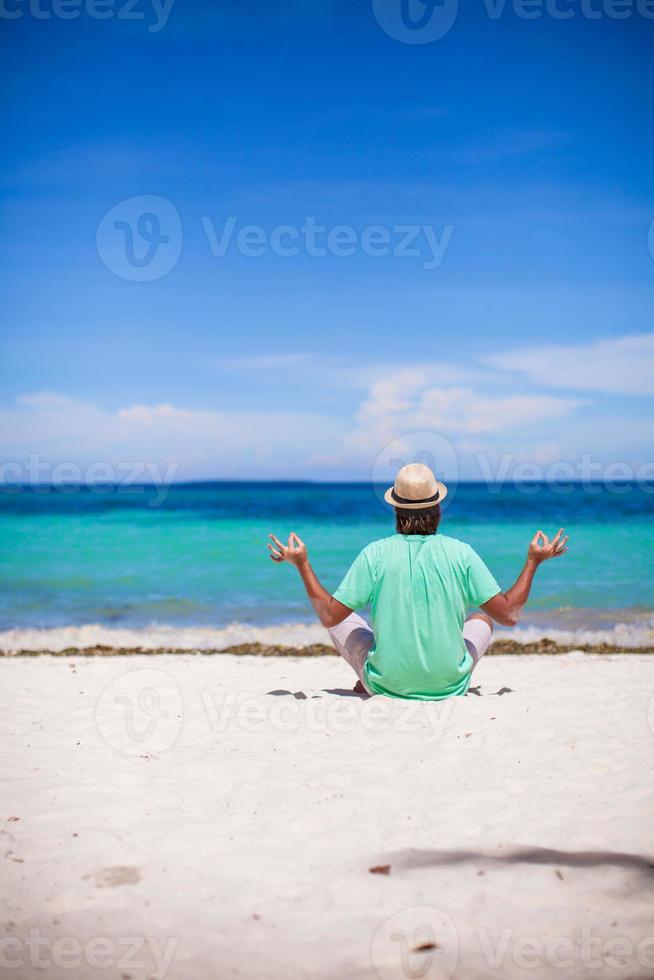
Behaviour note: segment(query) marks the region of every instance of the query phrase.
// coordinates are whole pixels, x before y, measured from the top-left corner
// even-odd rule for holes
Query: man
[[[467,693],[473,668],[489,647],[494,621],[506,626],[515,626],[528,599],[536,569],[543,561],[566,553],[568,539],[561,528],[551,542],[540,529],[531,541],[525,565],[513,586],[504,594],[486,565],[468,544],[437,533],[446,488],[426,465],[415,463],[402,467],[384,500],[396,509],[396,534],[371,543],[360,553],[333,596],[323,588],[310,564],[305,545],[293,531],[286,546],[271,534],[270,556],[275,563],[289,562],[297,567],[314,608],[339,654],[351,665],[367,693],[404,698],[438,700]],[[371,605],[372,630],[354,610]],[[484,611],[465,616],[470,606],[480,606]]]

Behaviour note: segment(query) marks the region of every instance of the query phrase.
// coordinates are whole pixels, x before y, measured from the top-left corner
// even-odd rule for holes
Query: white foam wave
[[[511,639],[522,644],[532,643],[545,637],[561,645],[597,645],[605,643],[620,649],[634,649],[654,646],[654,622],[650,619],[640,622],[616,623],[613,627],[604,629],[580,628],[569,629],[549,627],[543,625],[514,628],[495,635],[497,639]]]
[[[99,646],[122,648],[163,649],[173,651],[223,649],[232,646],[255,643],[299,647],[320,643],[329,644],[328,632],[318,624],[292,623],[261,627],[235,622],[223,628],[177,627],[154,624],[140,629],[115,628],[97,624],[41,629],[16,629],[0,631],[0,651],[10,653],[22,650],[59,652],[69,648],[85,648]],[[654,645],[654,621],[649,617],[641,621],[620,623],[606,629],[577,628],[573,629],[549,628],[545,625],[529,626],[496,633],[496,638],[509,638],[524,644],[531,643],[545,637],[564,645],[609,644],[621,649],[634,649]]]
[[[0,651],[9,652],[24,650],[59,652],[66,649],[105,646],[115,648],[131,648],[179,650],[198,650],[221,649],[242,644],[256,643],[300,647],[317,643],[330,643],[327,631],[318,624],[291,623],[277,626],[258,627],[236,622],[223,628],[177,627],[154,624],[144,628],[118,628],[95,624],[39,629],[14,629],[0,632]]]

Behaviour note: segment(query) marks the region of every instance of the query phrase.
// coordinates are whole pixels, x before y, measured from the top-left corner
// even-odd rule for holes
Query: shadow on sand
[[[646,856],[621,852],[603,851],[569,851],[540,847],[529,847],[525,846],[508,848],[502,851],[491,851],[462,849],[449,851],[445,850],[423,850],[407,849],[390,856],[386,854],[386,860],[390,861],[394,869],[411,869],[472,863],[479,863],[495,865],[526,863],[524,864],[563,866],[581,868],[590,868],[608,866],[634,869],[644,874],[654,876],[654,856]]]
[[[354,689],[348,688],[343,688],[323,689],[323,693],[335,695],[348,698],[355,698],[361,700],[368,700],[371,696],[361,686],[357,685]],[[301,691],[294,692],[282,689],[265,692],[269,695],[276,696],[290,696],[298,700],[307,700],[307,695]],[[320,695],[311,695],[312,698],[320,697]]]

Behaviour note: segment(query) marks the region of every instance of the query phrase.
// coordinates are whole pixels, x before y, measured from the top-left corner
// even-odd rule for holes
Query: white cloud
[[[554,345],[504,352],[483,358],[483,363],[497,369],[521,372],[534,381],[547,386],[618,394],[639,395],[654,395],[654,333],[627,336],[577,345]]]
[[[436,433],[452,441],[484,436],[484,444],[488,446],[488,440],[507,434],[513,438],[516,432],[529,430],[538,423],[547,423],[569,417],[578,408],[586,404],[586,400],[548,395],[486,395],[469,386],[435,387],[428,371],[412,368],[393,372],[373,383],[356,416],[356,425],[343,439],[340,449],[325,456],[312,456],[315,465],[334,466],[356,461],[369,463],[391,442],[410,433],[427,432]]]
[[[263,411],[231,412],[179,408],[169,404],[130,406],[109,412],[95,404],[53,393],[39,393],[20,397],[14,406],[0,410],[0,460],[24,463],[31,454],[51,464],[64,461],[83,466],[105,462],[113,467],[150,462],[161,472],[176,466],[176,478],[265,477],[290,477],[304,474],[303,468],[307,447],[333,444],[341,428],[327,418],[300,412]]]
[[[374,384],[359,413],[359,420],[364,426],[402,428],[431,428],[452,434],[475,434],[505,432],[546,419],[557,419],[568,415],[585,402],[580,400],[547,395],[508,395],[490,396],[481,394],[469,386],[439,387],[422,384],[419,372],[410,371],[394,374]]]
[[[502,353],[484,359],[484,368],[473,364],[419,363],[394,366],[304,354],[266,354],[223,363],[253,373],[244,379],[265,407],[250,411],[186,408],[167,403],[125,405],[110,411],[94,403],[51,392],[22,395],[12,407],[0,408],[0,461],[23,461],[32,453],[51,463],[70,461],[79,465],[153,462],[161,472],[177,463],[176,478],[366,478],[378,454],[394,441],[413,433],[437,434],[456,453],[461,477],[475,477],[475,460],[480,454],[499,461],[507,452],[515,457],[542,463],[589,454],[609,460],[641,460],[649,458],[654,422],[625,411],[629,399],[622,399],[623,410],[617,413],[612,402],[590,401],[577,393],[596,389],[609,393],[654,394],[654,333],[567,347],[560,345]],[[301,375],[300,393],[289,385],[288,410],[266,409],[261,372]],[[305,408],[324,392],[337,393],[328,403],[331,411],[307,413]],[[554,385],[574,389],[569,392],[551,391]],[[277,405],[284,393],[271,399]],[[521,372],[514,379],[507,371]]]

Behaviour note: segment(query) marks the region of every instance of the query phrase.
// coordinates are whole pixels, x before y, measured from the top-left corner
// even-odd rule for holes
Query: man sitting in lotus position
[[[416,463],[402,467],[384,499],[396,509],[396,534],[371,543],[360,553],[333,596],[323,588],[309,562],[306,546],[293,531],[286,546],[271,534],[270,555],[275,563],[289,562],[297,567],[314,608],[339,654],[352,666],[366,692],[403,698],[436,700],[467,693],[473,668],[489,647],[494,621],[506,626],[515,626],[527,601],[536,570],[541,562],[566,553],[568,539],[561,528],[551,542],[539,529],[529,546],[526,562],[514,585],[504,594],[489,569],[470,546],[458,540],[436,533],[447,488],[436,479],[428,466]],[[354,610],[371,605],[372,630]],[[485,611],[466,616],[469,606],[479,606]]]

